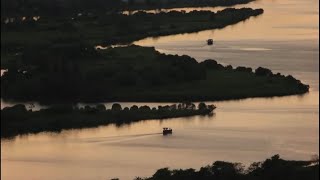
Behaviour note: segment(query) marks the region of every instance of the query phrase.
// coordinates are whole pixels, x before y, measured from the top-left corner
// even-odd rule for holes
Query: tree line
[[[115,124],[119,126],[142,120],[155,119],[161,119],[201,115],[210,115],[216,107],[213,105],[207,105],[204,103],[199,103],[198,107],[194,104],[190,102],[184,102],[184,103],[162,106],[158,106],[158,108],[151,108],[148,106],[135,106],[122,108],[120,104],[116,103],[112,105],[111,109],[107,109],[103,104],[98,104],[95,106],[90,106],[80,107],[66,104],[54,105],[51,107],[37,111],[27,110],[26,106],[22,104],[18,104],[11,107],[6,107],[1,110],[1,138],[8,138],[23,134],[43,132],[45,131],[54,132],[58,132],[64,129],[84,128],[95,127],[102,125]]]

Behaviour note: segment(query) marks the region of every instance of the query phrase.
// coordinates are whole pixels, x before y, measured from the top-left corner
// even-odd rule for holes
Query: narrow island
[[[195,104],[189,102],[163,106],[158,106],[158,108],[151,108],[148,106],[143,106],[139,107],[135,105],[129,108],[128,107],[122,108],[120,104],[114,103],[111,109],[107,109],[103,104],[99,104],[94,107],[87,106],[78,108],[80,107],[69,105],[56,105],[46,109],[42,109],[38,111],[27,110],[25,105],[19,104],[12,107],[7,107],[1,110],[1,138],[8,138],[29,133],[48,132],[58,132],[64,129],[72,129],[94,127],[111,124],[121,125],[143,120],[156,119],[162,119],[200,115],[211,115],[216,107],[213,105],[207,105],[204,103],[199,103],[197,108]]]
[[[302,160],[298,161],[288,160],[281,159],[279,155],[275,155],[261,162],[254,162],[247,168],[240,163],[234,163],[222,161],[217,161],[210,165],[205,166],[200,168],[200,170],[196,170],[191,168],[187,169],[175,169],[171,170],[168,168],[164,168],[157,170],[153,176],[145,178],[137,177],[133,180],[209,180],[213,179],[222,180],[282,180],[286,179],[295,180],[319,180],[319,159],[318,155],[313,155],[310,160]],[[115,178],[112,180],[120,180]]]
[[[211,101],[235,99],[254,97],[267,97],[303,94],[309,91],[309,86],[304,84],[290,75],[285,76],[279,73],[274,73],[269,69],[261,67],[254,69],[246,67],[241,67],[224,66],[211,59],[200,62],[189,56],[168,55],[160,53],[151,47],[144,47],[133,45],[126,47],[111,48],[104,50],[97,50],[83,43],[70,39],[67,41],[62,41],[51,46],[35,49],[31,48],[24,51],[23,55],[19,61],[11,61],[6,72],[1,77],[1,96],[4,100],[39,101],[43,103],[66,102],[129,102],[158,102]]]

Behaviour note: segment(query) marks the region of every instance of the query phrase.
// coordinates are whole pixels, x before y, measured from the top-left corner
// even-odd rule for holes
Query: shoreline
[[[53,105],[57,103],[67,103],[78,104],[85,103],[83,104],[106,103],[112,103],[116,102],[123,103],[133,103],[137,102],[138,103],[178,103],[182,100],[174,100],[170,101],[166,100],[160,100],[158,99],[157,101],[149,100],[138,99],[134,100],[116,99],[100,99],[100,98],[96,100],[74,101],[60,101],[62,100],[54,101],[43,101],[40,99],[14,99],[0,97],[5,102],[12,103],[16,103],[17,101],[17,104],[30,102],[39,103],[39,105]],[[262,96],[250,96],[234,98],[216,99],[205,98],[201,99],[185,99],[186,101],[199,102],[212,102],[233,101],[240,101],[244,100],[261,98],[264,99],[270,99],[286,97],[291,97],[295,96],[300,97],[307,95],[311,92],[309,91],[307,92],[306,92],[294,94],[273,95],[269,96],[270,95]]]

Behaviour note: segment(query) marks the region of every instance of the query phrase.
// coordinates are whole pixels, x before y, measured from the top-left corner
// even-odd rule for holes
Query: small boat
[[[170,128],[163,128],[163,135],[173,134],[172,133],[172,129]]]
[[[212,45],[213,43],[213,39],[208,39],[207,42],[208,45]]]

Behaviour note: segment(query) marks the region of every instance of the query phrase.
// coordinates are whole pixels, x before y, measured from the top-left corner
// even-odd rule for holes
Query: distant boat
[[[172,129],[170,128],[163,128],[163,135],[173,134],[172,133]]]
[[[213,43],[213,39],[208,39],[207,42],[208,45],[212,45]]]

